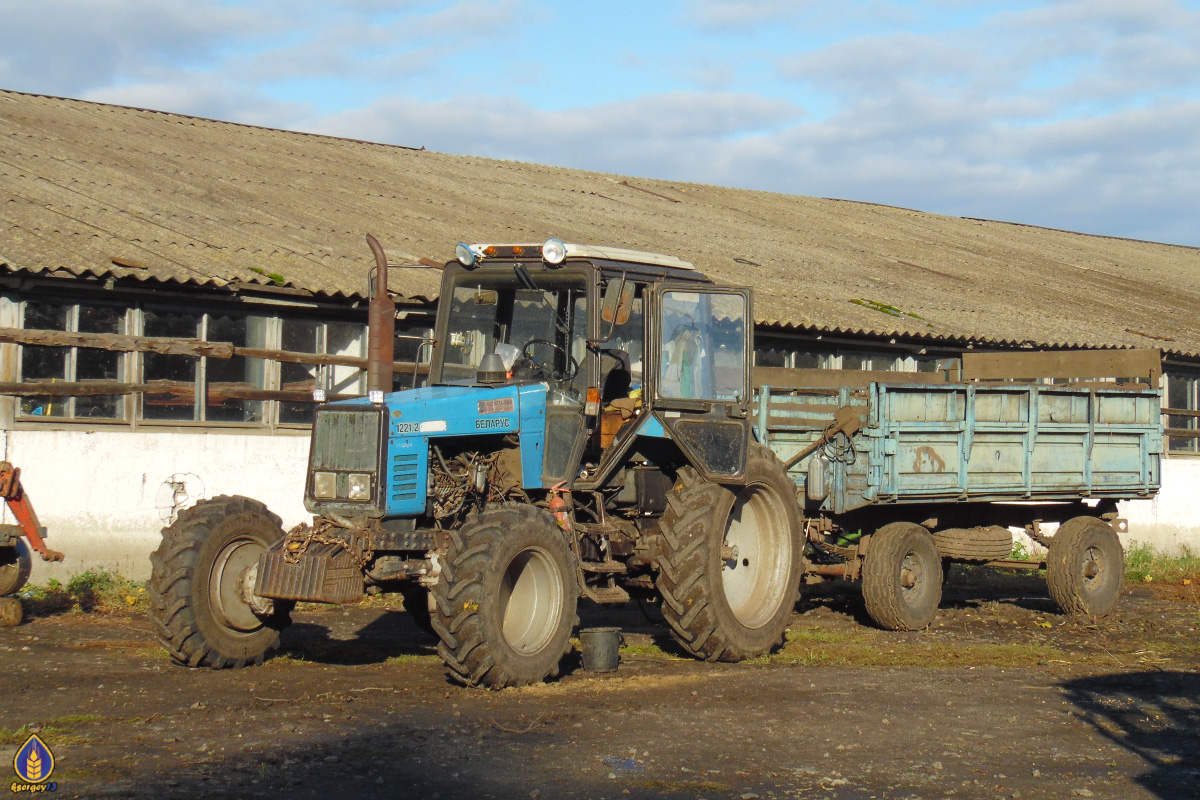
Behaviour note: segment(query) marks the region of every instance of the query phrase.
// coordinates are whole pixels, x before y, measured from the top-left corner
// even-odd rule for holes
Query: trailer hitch
[[[20,481],[20,469],[13,467],[10,462],[0,460],[0,493],[15,517],[22,532],[29,541],[33,549],[47,562],[58,562],[64,559],[63,553],[47,548],[44,541],[43,532],[32,504]]]

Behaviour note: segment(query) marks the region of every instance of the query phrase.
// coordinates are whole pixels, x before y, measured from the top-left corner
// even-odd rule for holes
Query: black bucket
[[[585,670],[593,672],[609,672],[616,671],[618,667],[621,636],[619,628],[607,627],[609,628],[588,628],[580,631],[583,666]]]

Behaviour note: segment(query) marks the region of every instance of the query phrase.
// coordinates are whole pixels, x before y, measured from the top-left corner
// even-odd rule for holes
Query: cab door
[[[650,347],[652,369],[647,369],[647,386],[656,416],[699,472],[711,482],[744,483],[746,454],[751,433],[749,415],[753,317],[750,290],[665,284],[656,288]]]

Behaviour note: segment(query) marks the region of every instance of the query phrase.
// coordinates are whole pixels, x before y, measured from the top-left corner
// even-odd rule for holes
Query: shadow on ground
[[[1137,783],[1164,800],[1197,796],[1200,786],[1200,674],[1187,672],[1152,671],[1095,676],[1073,679],[1062,684],[1068,700],[1076,706],[1080,717],[1106,738],[1142,758],[1151,769],[1136,779]]]

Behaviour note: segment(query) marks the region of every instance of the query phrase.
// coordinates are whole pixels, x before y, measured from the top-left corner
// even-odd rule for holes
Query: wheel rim
[[[905,556],[900,565],[900,578],[901,596],[906,605],[911,607],[919,604],[925,593],[927,581],[925,566],[917,553],[910,551]]]
[[[1083,551],[1080,566],[1080,573],[1085,591],[1094,591],[1103,583],[1107,564],[1105,556],[1101,549],[1095,546],[1090,546]]]
[[[752,485],[737,498],[726,527],[721,575],[725,597],[737,621],[748,628],[762,628],[776,615],[781,598],[790,589],[787,585],[792,563],[791,535],[786,514],[779,499],[768,488]]]
[[[269,607],[266,602],[254,598],[252,591],[259,558],[265,549],[260,543],[243,537],[229,542],[220,552],[214,562],[209,581],[209,598],[216,619],[229,629],[249,633],[262,629],[263,625],[260,615],[269,614]]]
[[[542,650],[553,637],[558,628],[564,602],[564,589],[561,578],[550,555],[540,548],[528,548],[517,553],[505,568],[500,585],[500,605],[503,637],[508,645],[517,653],[532,654]]]

